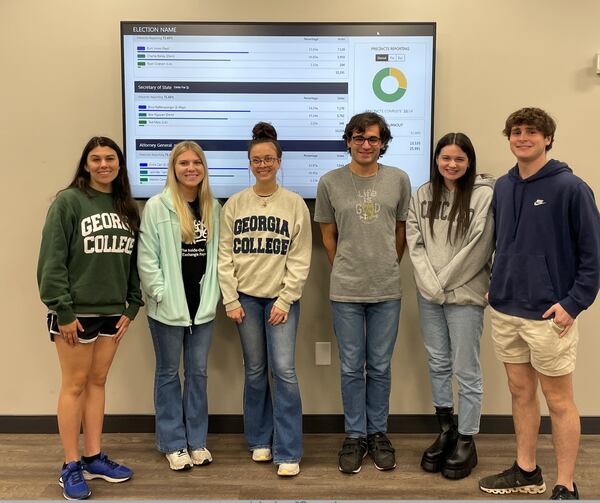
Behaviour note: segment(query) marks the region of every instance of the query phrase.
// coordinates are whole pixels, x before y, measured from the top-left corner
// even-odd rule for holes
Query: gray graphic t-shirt
[[[330,300],[345,302],[378,302],[401,298],[400,267],[396,249],[395,229],[397,221],[406,221],[411,192],[409,176],[400,169],[381,165],[377,174],[370,177],[361,177],[354,175],[347,165],[323,175],[319,181],[314,220],[320,223],[336,223],[338,232],[337,248],[330,280]]]

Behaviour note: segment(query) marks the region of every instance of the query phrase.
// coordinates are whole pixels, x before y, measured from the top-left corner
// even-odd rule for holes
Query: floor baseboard
[[[0,433],[58,433],[56,415],[1,415],[0,420]],[[416,414],[396,414],[389,416],[388,429],[389,433],[416,434],[434,433],[438,431],[437,422],[434,415]],[[109,414],[105,416],[104,433],[154,433],[154,415]],[[304,414],[303,419],[303,433],[313,434],[344,433],[344,419],[342,414]],[[239,414],[214,414],[209,416],[209,433],[243,433],[243,416]],[[480,432],[486,434],[514,434],[512,415],[482,415],[481,420]],[[581,418],[581,434],[600,434],[600,416],[586,416]],[[551,433],[550,418],[543,415],[539,433]]]

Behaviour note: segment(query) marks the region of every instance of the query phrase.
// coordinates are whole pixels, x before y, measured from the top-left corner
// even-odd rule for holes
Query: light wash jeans
[[[261,448],[272,448],[274,463],[299,463],[303,453],[302,422],[302,409],[300,392],[295,367],[295,351],[296,335],[299,318],[299,301],[290,306],[287,322],[274,326],[267,323],[273,305],[276,299],[259,298],[239,293],[239,300],[245,312],[245,316],[242,323],[238,325],[244,360],[245,379],[244,390],[244,432],[250,450]],[[270,387],[269,380],[269,369],[272,378]]]
[[[400,308],[400,299],[373,303],[359,303],[331,301],[334,330],[339,350],[341,373],[341,383],[345,422],[345,433],[351,437],[363,437],[368,434],[387,431],[387,421],[389,413],[389,398],[391,387],[391,360],[398,331]]]
[[[158,450],[164,453],[168,453],[187,448],[193,450],[205,447],[208,425],[207,382],[207,360],[213,332],[213,321],[204,324],[185,327],[167,325],[148,317],[156,358],[156,364],[154,388],[154,399],[156,415],[156,427],[155,440]],[[183,398],[182,396],[179,369],[182,351],[183,351],[184,375]]]
[[[428,356],[428,360],[434,407],[453,407],[452,375],[455,374],[459,387],[458,432],[465,435],[472,435],[479,432],[483,386],[483,380],[480,365],[480,340],[483,328],[484,307],[476,305],[435,304],[428,301],[417,292],[417,299],[419,307],[422,337]]]

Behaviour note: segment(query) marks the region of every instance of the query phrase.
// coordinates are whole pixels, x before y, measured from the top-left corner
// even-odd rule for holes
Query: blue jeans
[[[250,450],[261,448],[272,448],[274,462],[278,464],[299,462],[303,452],[301,399],[295,367],[295,351],[296,335],[299,318],[299,303],[295,302],[290,308],[287,322],[274,326],[267,323],[273,305],[276,299],[259,298],[239,293],[239,300],[245,312],[245,316],[242,323],[238,325],[244,360],[245,381],[244,388],[244,432]],[[272,378],[272,390],[270,389],[268,369]]]
[[[479,432],[483,386],[482,372],[480,366],[480,340],[483,328],[483,319],[484,307],[475,305],[460,305],[448,304],[440,305],[429,302],[417,292],[417,299],[419,307],[422,337],[428,356],[428,360],[434,407],[453,407],[452,375],[455,375],[459,386],[458,429],[461,434],[472,435]]]
[[[208,425],[207,382],[207,360],[213,332],[213,321],[204,324],[185,327],[167,325],[148,317],[156,358],[154,390],[154,399],[156,415],[156,427],[155,442],[159,451],[166,453],[188,448],[193,450],[205,447]],[[183,398],[179,373],[180,360],[183,351],[184,375]]]
[[[387,421],[389,413],[389,398],[391,386],[391,361],[398,330],[400,310],[400,299],[373,303],[356,303],[331,301],[334,330],[339,350],[342,394],[345,419],[345,433],[351,437],[362,437],[372,433],[387,431]]]

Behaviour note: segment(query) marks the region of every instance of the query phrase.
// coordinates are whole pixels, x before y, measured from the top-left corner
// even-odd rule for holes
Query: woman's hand
[[[113,339],[115,343],[119,343],[125,334],[128,329],[131,320],[126,316],[122,315],[115,326],[118,330],[116,334],[114,335]]]
[[[67,344],[74,346],[79,343],[78,336],[78,332],[84,332],[84,330],[78,319],[75,319],[74,321],[65,325],[58,325],[59,330],[60,334],[63,338]]]
[[[227,317],[234,321],[238,324],[241,324],[245,316],[244,308],[240,307],[229,311],[226,311]]]
[[[288,313],[273,305],[268,322],[270,324],[274,326],[280,324],[287,322],[288,317]]]

